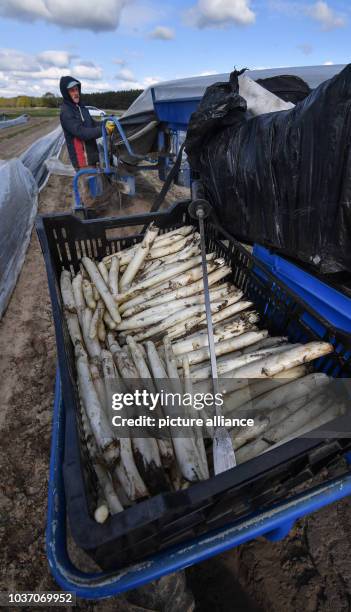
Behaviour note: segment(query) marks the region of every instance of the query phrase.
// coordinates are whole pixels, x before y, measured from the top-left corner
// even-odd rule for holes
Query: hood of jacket
[[[74,104],[68,92],[67,85],[72,81],[76,81],[78,85],[80,97],[81,95],[81,84],[79,80],[71,76],[62,76],[60,80],[60,88],[61,94],[64,100],[65,101]]]

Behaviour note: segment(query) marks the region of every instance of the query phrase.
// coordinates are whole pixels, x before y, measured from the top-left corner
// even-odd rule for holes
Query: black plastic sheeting
[[[299,77],[291,75],[282,75],[269,78],[255,80],[257,83],[286,102],[291,102],[295,104],[305,99],[312,91],[306,82]]]
[[[252,118],[247,116],[245,100],[238,94],[237,72],[232,73],[230,82],[212,86],[206,91],[198,111],[191,116],[186,144],[186,149],[192,168],[199,173],[209,200],[214,206],[222,224],[240,240],[262,244],[284,254],[312,265],[322,273],[333,273],[351,268],[351,64],[331,79],[323,83],[304,100],[290,110],[266,114]]]

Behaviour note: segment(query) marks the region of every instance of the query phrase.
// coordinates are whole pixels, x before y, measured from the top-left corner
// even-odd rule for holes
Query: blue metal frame
[[[66,518],[65,499],[62,469],[64,454],[64,433],[65,413],[61,393],[59,370],[57,368],[54,406],[48,499],[48,508],[46,538],[47,555],[51,571],[57,583],[63,590],[75,592],[78,597],[89,599],[102,599],[120,594],[171,573],[188,567],[260,536],[264,536],[271,541],[276,541],[286,536],[296,520],[342,498],[351,494],[351,472],[326,482],[304,493],[295,496],[264,511],[258,512],[243,521],[214,531],[160,553],[145,561],[133,564],[114,573],[110,572],[85,573],[75,567],[68,556],[66,541]]]
[[[75,200],[75,204],[74,208],[76,212],[84,210],[84,203],[82,203],[79,191],[79,178],[84,175],[94,176],[104,174],[109,175],[114,174],[118,177],[118,167],[111,166],[109,157],[108,146],[108,135],[106,129],[106,122],[111,121],[115,124],[118,132],[124,144],[129,155],[135,160],[141,160],[145,159],[143,155],[139,155],[134,152],[130,144],[122,126],[117,117],[112,115],[102,119],[102,136],[103,144],[104,166],[103,168],[83,168],[76,173],[73,180],[73,188]],[[158,162],[153,165],[143,166],[139,166],[140,170],[158,169]]]

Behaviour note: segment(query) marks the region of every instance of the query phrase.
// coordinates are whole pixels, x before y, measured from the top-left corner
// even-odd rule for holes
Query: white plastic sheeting
[[[201,98],[207,87],[217,82],[229,80],[229,73],[218,74],[188,78],[162,82],[153,86],[156,100],[171,100],[193,98]],[[260,70],[249,70],[244,74],[251,79],[267,78],[282,75],[293,75],[302,78],[313,89],[317,87],[322,82],[332,77],[343,69],[345,65],[336,65],[326,66],[321,66],[286,67]],[[123,115],[122,118],[131,117],[138,114],[153,111],[153,105],[151,91],[151,87],[149,87],[139,96]],[[251,106],[251,101],[245,95],[241,88],[242,81],[243,77],[239,77],[239,93],[247,100],[248,106],[248,110],[252,111]]]
[[[53,156],[58,156],[64,142],[64,137],[61,125],[54,130],[36,141],[19,157],[23,163],[32,173],[40,189],[43,185],[48,175],[48,171],[44,161]]]
[[[0,168],[0,319],[7,306],[15,286],[24,261],[29,242],[34,219],[37,211],[38,191],[36,182],[32,174],[19,159],[13,159],[1,163]]]
[[[0,123],[0,129],[4,129],[10,127],[18,125],[21,125],[27,122],[29,118],[29,116],[25,114],[22,115],[13,119],[9,119],[1,120]]]
[[[49,173],[60,176],[64,176],[75,177],[76,172],[72,164],[66,164],[64,163],[56,157],[51,157],[45,160],[45,165]]]
[[[38,192],[43,188],[49,175],[45,160],[54,155],[59,156],[64,140],[62,129],[58,128],[34,142],[20,157],[6,161],[0,161],[0,320],[3,315],[9,302],[24,262],[38,205]]]

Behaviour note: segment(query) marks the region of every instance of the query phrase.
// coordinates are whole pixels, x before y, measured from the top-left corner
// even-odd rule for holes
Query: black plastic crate
[[[99,525],[93,519],[96,485],[95,477],[82,437],[75,373],[75,362],[64,316],[59,286],[60,274],[63,268],[78,272],[80,258],[85,254],[100,259],[107,254],[122,249],[142,239],[142,228],[153,220],[164,232],[185,224],[196,224],[187,214],[188,201],[177,204],[167,212],[82,221],[71,215],[59,214],[37,217],[36,227],[46,263],[49,287],[52,303],[66,420],[64,474],[67,508],[72,534],[77,544],[82,548],[104,569],[113,569],[146,557],[173,544],[179,543],[223,525],[239,521],[259,508],[268,507],[288,494],[291,489],[333,463],[349,449],[350,440],[342,436],[342,432],[351,430],[351,422],[348,414],[333,421],[333,430],[340,431],[340,438],[298,438],[216,477],[193,485],[186,490],[161,494],[139,503],[108,519],[105,524]],[[287,334],[292,341],[305,341],[321,339],[331,342],[337,348],[333,354],[317,361],[316,369],[334,376],[351,377],[351,336],[331,326],[274,276],[241,245],[234,240],[214,219],[206,223],[207,248],[214,250],[231,264],[233,272],[232,280],[254,303],[262,318],[262,324],[273,334]],[[122,237],[118,230],[134,227],[135,233]]]

